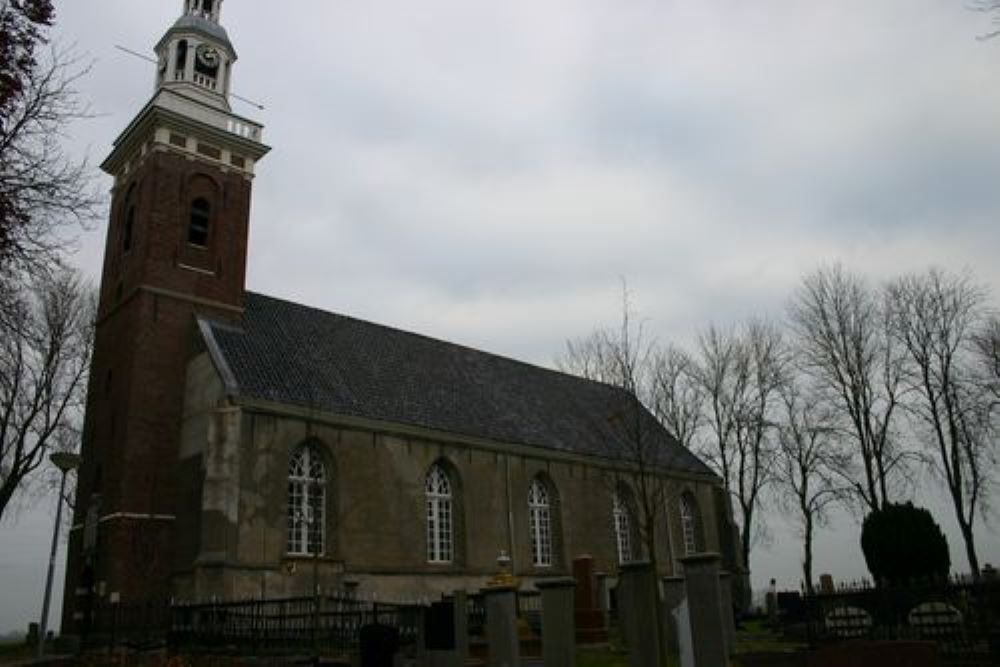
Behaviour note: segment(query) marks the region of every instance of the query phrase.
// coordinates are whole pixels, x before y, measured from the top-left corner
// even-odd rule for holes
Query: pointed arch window
[[[298,447],[293,453],[289,463],[288,482],[288,529],[287,552],[294,555],[312,555],[325,553],[325,509],[327,474],[321,454],[314,445],[305,444]]]
[[[627,503],[621,491],[617,491],[613,499],[613,516],[618,557],[619,563],[627,563],[633,560],[631,535],[632,525],[631,514]]]
[[[451,482],[446,472],[440,464],[434,464],[428,472],[425,482],[427,533],[427,561],[433,563],[450,563],[453,559],[453,499]]]
[[[529,518],[529,526],[531,542],[532,561],[535,566],[552,566],[552,529],[550,496],[548,488],[542,480],[536,477],[531,483],[528,496]]]
[[[689,492],[681,496],[680,509],[680,514],[685,554],[689,555],[698,552],[697,529],[697,508],[694,499]]]
[[[211,211],[211,207],[209,203],[205,198],[199,197],[192,202],[190,213],[190,220],[188,236],[188,242],[192,245],[203,247],[207,247],[209,234],[209,226]]]

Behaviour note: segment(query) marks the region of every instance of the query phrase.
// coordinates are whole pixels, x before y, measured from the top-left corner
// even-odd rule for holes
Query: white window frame
[[[446,564],[453,561],[454,552],[453,527],[454,521],[452,485],[447,472],[440,464],[434,464],[428,471],[425,481],[425,490],[427,533],[427,562]]]
[[[533,564],[538,567],[548,567],[553,565],[552,550],[551,507],[548,488],[542,480],[535,478],[530,485],[528,497],[529,519],[532,559]]]
[[[627,505],[622,497],[620,492],[615,492],[613,499],[613,517],[616,541],[618,560],[621,565],[633,561],[632,553],[631,524],[632,519]]]
[[[697,523],[696,510],[692,505],[692,497],[687,492],[681,496],[680,507],[680,515],[685,555],[695,554],[698,550],[697,543]]]
[[[288,530],[286,546],[287,553],[291,555],[321,555],[325,553],[325,537],[326,469],[320,453],[315,446],[306,444],[298,447],[293,453],[289,461],[287,512]]]

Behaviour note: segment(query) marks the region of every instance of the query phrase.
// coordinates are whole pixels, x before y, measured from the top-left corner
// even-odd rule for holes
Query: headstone
[[[719,588],[720,592],[719,599],[720,611],[724,638],[727,655],[731,656],[736,654],[736,633],[732,591],[733,580],[730,572],[720,572],[719,577]]]
[[[394,627],[378,624],[370,624],[361,628],[359,633],[360,653],[360,661],[361,667],[393,667],[395,655],[399,645],[398,631]]]
[[[545,667],[573,667],[576,659],[575,625],[574,618],[574,597],[576,582],[572,577],[540,581],[535,584],[541,592],[542,614],[542,654]]]
[[[677,608],[673,611],[674,620],[679,630],[678,639],[678,650],[680,665],[682,667],[695,667],[694,656],[694,652],[690,628],[690,610],[686,596]]]
[[[771,579],[766,596],[766,611],[769,623],[773,626],[777,626],[778,618],[777,589],[775,579]]]
[[[424,610],[424,623],[423,642],[425,650],[424,657],[428,667],[461,667],[456,649],[455,606],[452,599],[446,599],[432,604]]]
[[[608,574],[605,572],[594,572],[595,584],[595,591],[597,599],[597,608],[601,611],[604,616],[604,624],[606,628],[609,623],[609,615],[610,607]]]
[[[668,653],[672,655],[679,655],[683,639],[681,635],[685,636],[688,645],[690,645],[690,629],[686,622],[683,626],[678,624],[678,616],[681,605],[685,602],[686,596],[684,577],[671,576],[662,578],[664,597],[664,618],[666,645]]]
[[[690,628],[693,648],[694,664],[698,667],[725,667],[729,664],[726,653],[725,634],[720,607],[720,584],[719,571],[720,555],[713,553],[701,553],[680,558],[685,573],[686,595],[690,617]]]
[[[824,594],[833,594],[835,591],[834,581],[832,575],[825,573],[820,575],[820,592]]]
[[[607,627],[604,614],[597,604],[593,571],[593,558],[587,554],[573,559],[573,577],[576,584],[574,610],[577,643],[584,644],[604,643],[608,641]]]
[[[514,587],[498,585],[487,588],[483,591],[486,603],[486,635],[489,653],[488,667],[519,667],[520,660],[516,613],[516,591]]]
[[[455,636],[455,610],[452,600],[444,600],[431,604],[426,613],[425,628],[425,645],[428,650],[443,651],[453,651],[456,645]]]
[[[644,560],[621,565],[619,573],[618,600],[624,621],[622,630],[629,650],[629,667],[659,667],[662,663],[657,636],[657,623],[658,587],[653,566]]]

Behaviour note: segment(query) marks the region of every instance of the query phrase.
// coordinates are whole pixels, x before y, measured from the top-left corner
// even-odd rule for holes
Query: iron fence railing
[[[801,598],[801,621],[807,623],[808,636],[813,645],[854,638],[928,640],[937,642],[940,652],[948,656],[997,657],[1000,665],[1000,581],[974,581],[965,577],[937,581],[927,580],[901,585],[874,586],[864,583],[830,592],[819,592]]]
[[[382,602],[346,594],[324,596],[187,603],[172,601],[149,602],[138,604],[104,604],[93,607],[88,617],[84,637],[87,647],[168,645],[176,650],[203,650],[225,652],[279,653],[307,652],[314,650],[349,652],[359,649],[363,627],[378,626],[389,629],[400,646],[413,645],[419,638],[423,605]]]

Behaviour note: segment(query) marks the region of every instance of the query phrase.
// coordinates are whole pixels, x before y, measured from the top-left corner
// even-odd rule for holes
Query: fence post
[[[457,654],[458,664],[461,666],[465,664],[469,656],[468,609],[468,598],[465,589],[456,589],[453,593],[454,617],[455,647]]]

